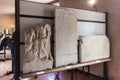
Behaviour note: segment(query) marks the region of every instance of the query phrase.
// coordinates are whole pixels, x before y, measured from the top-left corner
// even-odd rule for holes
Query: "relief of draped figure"
[[[42,60],[40,61],[49,60],[47,59],[51,60],[52,58],[50,50],[50,44],[51,30],[51,26],[47,24],[45,25],[39,25],[41,24],[38,25],[34,28],[29,29],[25,31],[25,60],[23,61],[28,62],[30,62],[34,60]]]

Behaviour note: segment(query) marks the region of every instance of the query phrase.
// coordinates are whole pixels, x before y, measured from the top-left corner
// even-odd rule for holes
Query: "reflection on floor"
[[[11,80],[13,78],[13,74],[9,75],[6,75],[7,71],[11,71],[12,69],[12,61],[10,60],[2,61],[3,57],[4,59],[4,54],[0,54],[0,80]],[[11,58],[11,53],[10,52],[12,51],[8,50],[6,52],[6,58]]]
[[[95,76],[90,75],[83,73],[82,73],[77,70],[75,70],[73,78],[75,79],[72,79],[71,76],[71,71],[67,71],[59,72],[59,75],[57,79],[55,75],[57,74],[53,73],[47,74],[39,76],[37,78],[25,79],[22,80],[26,80],[103,80],[103,79],[95,77]]]
[[[20,79],[23,80],[72,80],[71,77],[71,75],[69,71],[64,71],[66,72],[60,72],[59,75],[59,79],[56,79],[55,77],[55,73],[52,73],[44,75],[39,76],[35,79],[36,78],[30,78]],[[90,75],[82,74],[78,72],[75,72],[74,76],[74,80],[103,80],[101,79],[100,79],[96,77]],[[0,76],[0,80],[12,80],[13,74],[11,75],[6,75]]]
[[[11,71],[12,67],[11,62],[11,60],[8,60],[4,62],[2,61],[0,61],[0,76],[4,74],[8,71]]]

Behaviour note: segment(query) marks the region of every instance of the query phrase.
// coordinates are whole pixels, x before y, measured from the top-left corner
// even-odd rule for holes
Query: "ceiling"
[[[49,3],[55,0],[23,0],[25,1],[29,1],[36,2],[45,3]]]
[[[0,14],[14,14],[15,12],[15,0],[0,0]]]
[[[15,14],[15,0],[0,0],[0,14]],[[44,3],[48,3],[53,4],[58,5],[58,4],[57,1],[58,3],[58,0],[23,0],[26,1],[30,1]],[[54,3],[57,3],[56,4]]]
[[[22,0],[24,1],[28,1],[35,2],[44,3],[48,4],[55,5],[59,6],[59,0]]]

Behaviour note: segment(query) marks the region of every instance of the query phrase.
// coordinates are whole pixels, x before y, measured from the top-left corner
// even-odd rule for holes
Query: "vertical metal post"
[[[74,69],[72,69],[71,72],[71,80],[74,80]]]
[[[104,80],[109,80],[108,77],[108,66],[107,62],[104,62],[103,65],[103,74]]]
[[[20,0],[15,0],[15,61],[16,59],[15,64],[15,73],[14,77],[15,75],[15,80],[20,80],[20,77],[19,79],[20,75],[20,44],[19,46],[20,42],[20,22],[19,18],[20,12]]]
[[[55,80],[60,80],[59,76],[59,72],[56,72],[55,75]]]
[[[90,74],[90,66],[87,66],[88,70],[88,74]]]
[[[106,35],[108,36],[109,31],[108,30],[108,14],[109,13],[105,12],[106,16]]]
[[[86,68],[82,67],[83,72],[86,70],[84,69]]]
[[[108,73],[108,64],[109,63],[105,62],[103,64],[103,74],[104,80],[109,80]],[[109,38],[108,32],[109,34],[108,29],[108,14],[109,13],[105,12],[106,16],[106,34]],[[111,52],[111,51],[110,50],[110,52]]]
[[[4,52],[4,57],[3,61],[6,61],[6,47],[5,45]]]

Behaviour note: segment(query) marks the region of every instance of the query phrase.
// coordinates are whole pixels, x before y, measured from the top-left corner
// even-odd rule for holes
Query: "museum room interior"
[[[120,23],[120,13],[119,8],[120,10],[119,0],[0,0],[0,80],[120,80],[120,59],[119,61],[120,53],[119,55],[120,49],[120,41],[119,43],[120,35],[119,37],[120,31],[119,27]]]

